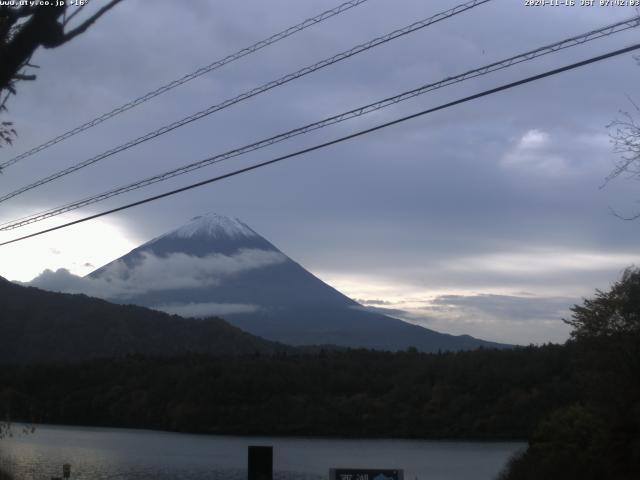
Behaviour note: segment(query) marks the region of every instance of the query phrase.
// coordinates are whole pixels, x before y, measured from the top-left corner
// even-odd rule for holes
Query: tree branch
[[[17,80],[19,80],[32,81],[36,79],[36,75],[34,74],[26,74],[18,73],[14,75],[14,79]]]
[[[84,3],[76,9],[75,10],[72,14],[67,17],[63,23],[65,26],[85,7],[86,7],[87,3]]]
[[[44,46],[47,48],[55,47],[67,42],[77,36],[83,33],[96,21],[103,15],[111,9],[123,0],[111,0],[109,3],[100,9],[92,16],[87,19],[81,24],[77,27],[68,32],[65,33],[57,44]]]
[[[64,35],[62,27],[58,22],[58,17],[64,12],[64,7],[54,6],[47,6],[36,9],[34,13],[18,30],[0,52],[0,89],[8,88],[13,77],[29,60],[36,49],[41,45],[53,43]]]

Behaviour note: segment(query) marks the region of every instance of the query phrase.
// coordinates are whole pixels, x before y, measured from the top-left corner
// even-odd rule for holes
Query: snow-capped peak
[[[201,235],[213,238],[224,237],[252,237],[257,235],[253,230],[237,218],[211,213],[204,215],[195,217],[188,223],[169,233],[168,236],[173,236],[181,238],[190,238]]]

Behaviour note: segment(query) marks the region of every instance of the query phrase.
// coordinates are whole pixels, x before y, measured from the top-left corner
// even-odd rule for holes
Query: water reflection
[[[247,449],[249,445],[272,445],[274,449],[274,477],[279,480],[317,480],[327,478],[329,467],[401,468],[405,470],[405,479],[454,480],[489,480],[494,478],[511,455],[525,445],[518,443],[490,443],[389,440],[355,440],[192,435],[150,431],[78,427],[38,426],[33,434],[16,436],[2,441],[2,459],[17,475],[17,480],[42,480],[61,475],[62,464],[72,464],[72,480],[169,480],[246,479]]]

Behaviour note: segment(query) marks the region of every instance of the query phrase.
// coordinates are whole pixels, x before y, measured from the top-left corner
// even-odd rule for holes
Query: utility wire
[[[0,203],[28,191],[93,164],[115,154],[152,139],[238,103],[299,78],[368,50],[419,30],[493,0],[472,0],[465,3],[382,36],[321,61],[267,83],[198,112],[123,144],[106,151],[98,155],[55,173],[26,186],[0,197]]]
[[[304,30],[310,27],[362,4],[369,0],[351,0],[329,10],[325,11],[298,24],[255,43],[208,65],[200,68],[116,108],[106,113],[18,155],[0,164],[0,171],[20,161],[101,123],[109,119],[136,107],[141,104],[203,75],[241,58],[256,52],[268,46]]]
[[[632,18],[619,22],[536,49],[501,60],[427,85],[363,106],[324,119],[238,148],[233,150],[182,166],[148,178],[61,206],[0,224],[0,231],[7,231],[40,221],[141,188],[235,157],[278,143],[284,140],[376,111],[434,90],[509,67],[554,52],[632,28],[640,26],[640,15]]]
[[[92,215],[60,225],[36,232],[14,239],[0,243],[0,247],[94,219],[141,205],[212,183],[295,157],[337,144],[416,118],[477,99],[561,73],[640,49],[640,42],[636,44],[585,60],[506,84],[469,96],[409,115],[320,144],[278,157],[183,187]]]

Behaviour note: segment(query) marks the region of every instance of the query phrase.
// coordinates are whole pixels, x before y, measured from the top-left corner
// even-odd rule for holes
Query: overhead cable
[[[437,89],[493,72],[554,52],[629,29],[640,25],[640,15],[632,18],[575,36],[520,54],[432,83],[324,119],[250,144],[173,169],[120,187],[61,206],[0,224],[0,231],[11,230],[96,203],[141,188],[232,158],[237,157],[294,137],[379,110]]]
[[[387,122],[320,144],[249,166],[221,175],[131,203],[60,225],[29,234],[24,236],[0,243],[0,246],[11,244],[98,218],[104,216],[148,203],[209,184],[276,163],[337,144],[398,124],[441,110],[461,104],[548,77],[640,49],[640,42],[636,44],[601,55],[535,75],[450,102]]]
[[[317,24],[362,4],[369,0],[351,0],[329,10],[323,12],[300,23],[255,43],[236,52],[187,74],[137,98],[51,139],[4,162],[0,163],[0,171],[24,159],[100,124],[105,121],[140,105],[179,86],[230,63],[244,57]]]
[[[429,26],[493,0],[472,0],[448,10],[389,33],[354,47],[348,50],[284,76],[205,109],[118,146],[86,160],[52,174],[35,182],[4,195],[0,196],[0,203],[26,192],[98,162],[104,159],[162,135],[243,101],[299,78],[368,50]]]

